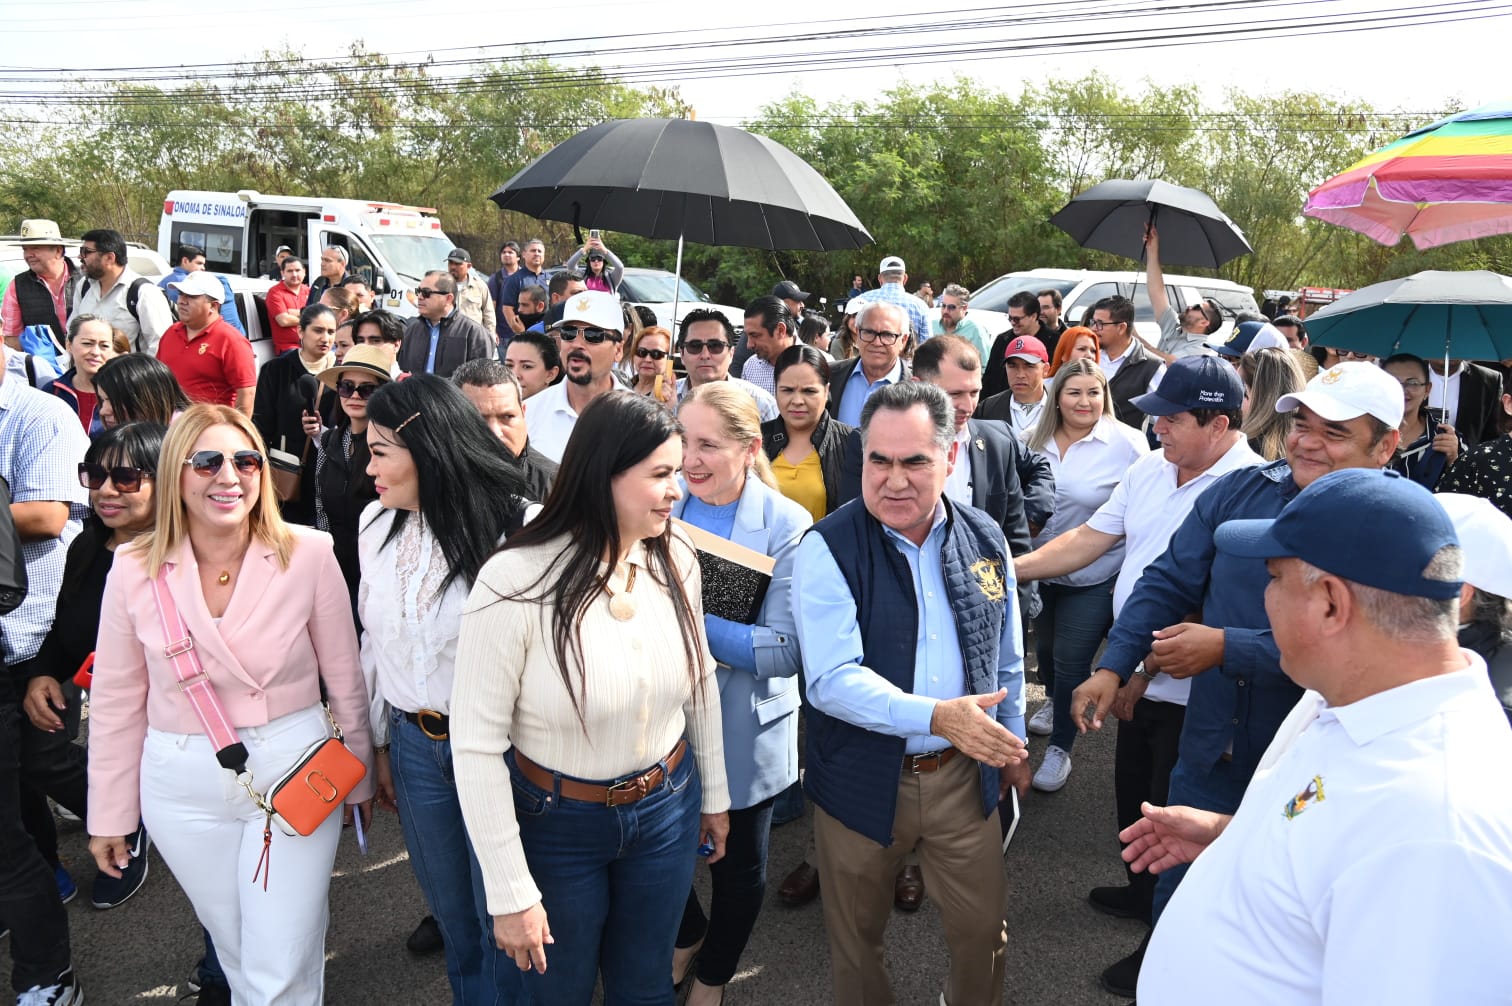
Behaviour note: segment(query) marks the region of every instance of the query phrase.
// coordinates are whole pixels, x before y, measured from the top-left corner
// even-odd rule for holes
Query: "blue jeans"
[[[733,978],[762,906],[766,890],[768,845],[774,805],[775,797],[762,801],[749,808],[729,811],[730,827],[724,858],[710,865],[712,891],[709,912],[705,915],[695,889],[690,889],[676,943],[682,949],[704,940],[698,959],[696,976],[704,985],[723,986]]]
[[[1219,760],[1210,770],[1193,766],[1189,761],[1179,757],[1171,774],[1168,798],[1169,806],[1189,806],[1232,816],[1237,810],[1249,780],[1235,773],[1231,761]],[[1156,923],[1189,867],[1185,864],[1161,872],[1156,879],[1152,918],[1152,923]]]
[[[215,988],[229,991],[229,983],[216,953],[210,933],[202,927],[205,954],[197,964],[196,969],[198,980],[202,988]]]
[[[692,880],[699,840],[701,787],[690,750],[660,788],[634,804],[612,807],[565,799],[526,780],[515,765],[512,751],[508,755],[522,846],[556,942],[547,948],[547,971],[523,973],[527,1002],[556,1006],[585,1006],[592,1001],[596,979],[601,971],[605,1006],[674,1006],[675,995],[671,980],[673,945]],[[585,780],[608,785],[615,780]]]
[[[432,740],[398,711],[390,710],[390,761],[404,838],[418,882],[443,935],[448,975],[454,1006],[510,1006],[519,1000],[519,970],[510,958],[497,949],[487,908],[480,868],[466,832],[455,783],[450,742]]]
[[[1048,743],[1070,752],[1077,733],[1071,714],[1071,698],[1075,688],[1089,677],[1098,647],[1113,623],[1111,596],[1116,577],[1098,584],[1076,587],[1041,581],[1038,587],[1043,606],[1035,622],[1036,650],[1040,677],[1053,702],[1054,720]]]

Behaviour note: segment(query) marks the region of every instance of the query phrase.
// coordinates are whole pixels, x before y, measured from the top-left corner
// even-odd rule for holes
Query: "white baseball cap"
[[[896,256],[889,256],[882,259],[878,269],[879,273],[883,273],[895,271],[902,272],[907,272],[903,258]]]
[[[182,280],[172,281],[168,285],[182,294],[193,296],[206,296],[218,303],[224,303],[224,290],[218,278],[205,271],[197,271],[187,274]]]
[[[1512,598],[1512,519],[1487,499],[1458,493],[1438,493],[1433,497],[1445,510],[1454,526],[1460,541],[1463,560],[1463,581],[1485,592],[1504,598]]]
[[[575,294],[565,301],[562,319],[551,327],[556,329],[569,322],[581,322],[593,327],[623,333],[625,324],[621,302],[617,296],[608,292],[590,290]],[[1398,385],[1398,394],[1400,398],[1400,390]]]
[[[1396,379],[1373,363],[1352,361],[1338,364],[1317,374],[1302,391],[1281,396],[1274,407],[1278,413],[1290,412],[1304,405],[1327,421],[1343,422],[1368,414],[1392,428],[1397,428],[1402,421],[1404,409],[1402,389]]]

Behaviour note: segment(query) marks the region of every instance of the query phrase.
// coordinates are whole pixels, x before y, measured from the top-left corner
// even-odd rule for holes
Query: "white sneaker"
[[[1068,778],[1072,767],[1069,753],[1057,746],[1049,745],[1041,765],[1032,778],[1032,788],[1044,792],[1053,792],[1063,788]]]
[[[1043,704],[1028,721],[1026,727],[1028,733],[1038,736],[1047,736],[1052,733],[1053,723],[1053,701],[1047,698]]]

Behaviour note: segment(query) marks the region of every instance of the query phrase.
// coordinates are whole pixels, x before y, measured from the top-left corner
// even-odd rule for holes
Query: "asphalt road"
[[[1086,893],[1092,886],[1121,882],[1112,790],[1113,728],[1079,739],[1073,752],[1074,769],[1066,787],[1056,794],[1029,793],[1007,861],[1010,896],[1007,1002],[1021,1006],[1122,1006],[1123,1001],[1102,991],[1096,979],[1102,968],[1133,949],[1143,932],[1140,923],[1106,917],[1087,906]],[[343,838],[331,887],[331,924],[327,944],[327,1002],[335,1004],[430,1004],[450,1001],[442,957],[415,958],[404,951],[403,942],[424,912],[397,821],[382,815],[371,831],[369,856],[360,856],[349,831]],[[191,908],[166,867],[155,855],[145,889],[121,908],[102,913],[89,907],[87,886],[93,871],[81,825],[64,823],[62,855],[81,886],[80,896],[68,907],[75,965],[92,1006],[173,1003],[188,990],[183,981],[201,952],[200,935]],[[771,842],[769,895],[737,977],[727,989],[726,1003],[816,1005],[831,1002],[827,946],[819,902],[795,910],[783,906],[775,893],[782,876],[802,858],[808,834],[807,820],[774,830]],[[887,937],[889,969],[900,1004],[937,1004],[947,968],[947,956],[937,914],[928,899],[917,914],[894,913]],[[9,975],[9,940],[0,943],[0,967]],[[1031,683],[1029,711],[1036,709],[1043,691]],[[1032,737],[1033,762],[1037,765],[1046,742]]]

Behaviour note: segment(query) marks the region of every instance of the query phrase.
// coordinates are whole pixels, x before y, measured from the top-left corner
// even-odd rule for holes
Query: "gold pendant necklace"
[[[632,619],[636,613],[636,604],[631,594],[635,585],[637,568],[636,564],[630,564],[625,586],[622,592],[616,593],[609,585],[607,577],[601,577],[601,583],[609,598],[609,609],[611,614],[615,619],[623,622]]]
[[[217,579],[218,583],[223,586],[227,585],[231,579],[231,574],[229,570],[222,570]]]

